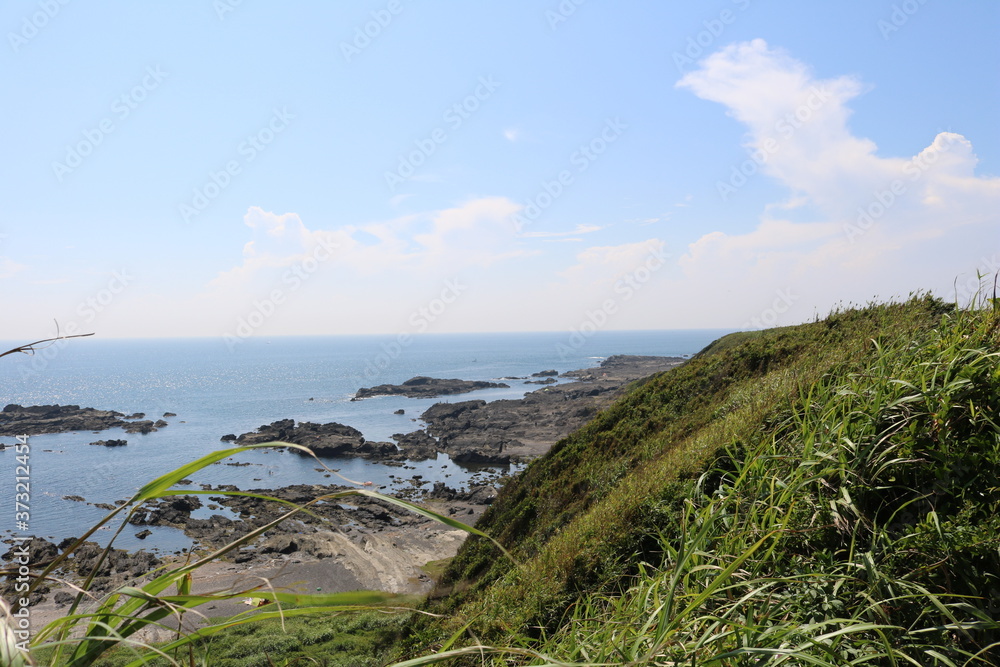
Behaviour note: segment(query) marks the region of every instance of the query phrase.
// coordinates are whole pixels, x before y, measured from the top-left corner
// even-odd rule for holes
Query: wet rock
[[[437,440],[422,430],[418,430],[407,434],[393,434],[391,439],[395,440],[400,449],[407,460],[416,461],[426,460],[436,458],[438,451],[438,445]]]
[[[119,447],[128,445],[127,440],[121,439],[111,439],[107,440],[101,440],[89,443],[91,445],[97,446],[114,447]]]
[[[153,421],[148,420],[127,423],[123,426],[123,430],[127,433],[132,433],[147,434],[156,430],[156,426]]]
[[[385,384],[369,388],[360,388],[352,400],[357,400],[380,395],[398,395],[416,398],[428,398],[465,393],[481,389],[494,388],[509,388],[508,384],[483,381],[473,381],[457,379],[441,379],[422,376],[418,376],[410,379],[399,385]]]
[[[81,431],[92,431],[96,432],[125,425],[124,414],[119,412],[99,410],[92,408],[81,408],[77,405],[57,405],[23,406],[16,404],[8,404],[0,413],[0,435],[14,436],[22,433],[41,434]]]
[[[257,431],[240,435],[236,440],[237,445],[259,444],[274,441],[278,441],[301,445],[310,448],[317,456],[377,458],[398,456],[399,450],[391,443],[366,441],[361,432],[352,427],[337,423],[318,424],[309,422],[303,422],[296,425],[293,419],[284,419],[259,427]],[[293,448],[292,451],[301,455],[309,455],[305,452]]]

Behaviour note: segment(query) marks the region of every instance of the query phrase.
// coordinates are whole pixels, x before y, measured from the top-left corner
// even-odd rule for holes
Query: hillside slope
[[[496,664],[576,662],[623,664],[849,664],[994,664],[1000,604],[1000,341],[995,311],[960,312],[926,295],[902,304],[876,305],[834,314],[821,322],[719,340],[681,368],[647,379],[512,480],[477,525],[514,554],[515,566],[490,541],[472,537],[451,564],[427,608],[445,618],[413,621],[399,655],[400,660],[444,649],[457,663],[482,664],[481,648],[465,659],[462,646],[493,645]]]

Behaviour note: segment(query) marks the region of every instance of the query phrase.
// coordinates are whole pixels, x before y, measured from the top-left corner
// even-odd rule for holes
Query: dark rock
[[[508,384],[483,381],[472,381],[456,379],[442,379],[419,376],[410,379],[399,385],[384,384],[369,388],[360,388],[352,400],[356,400],[381,395],[400,395],[408,397],[417,397],[428,398],[465,393],[480,389],[495,388],[509,388]]]
[[[140,420],[145,418],[145,413],[139,412],[126,416],[125,419],[134,420]]]
[[[287,535],[280,535],[267,539],[259,548],[260,553],[277,553],[288,554],[293,553],[299,550],[299,546],[294,537]]]
[[[144,525],[156,526],[163,525],[177,527],[183,527],[190,519],[190,512],[203,506],[201,501],[196,495],[178,495],[164,498],[147,504],[147,507],[136,511],[129,520],[130,524],[139,526]]]
[[[530,380],[525,382],[524,384],[530,384],[545,385],[557,383],[555,379],[551,377],[547,377],[546,379],[542,380]]]
[[[153,421],[148,420],[127,423],[123,426],[123,430],[127,433],[134,433],[147,434],[156,430],[156,426]]]
[[[176,413],[170,412],[165,412],[162,416],[165,418],[173,417],[177,416]]]
[[[428,493],[427,497],[431,499],[447,500],[450,501],[455,499],[458,493],[457,490],[447,486],[444,482],[434,482],[432,490]]]
[[[63,606],[67,604],[71,603],[75,600],[75,596],[69,592],[63,591],[59,591],[54,594],[53,599],[54,603],[59,606]]]
[[[36,567],[46,564],[57,556],[59,552],[59,548],[54,544],[43,538],[35,536],[28,543],[28,562],[32,567]],[[21,546],[16,546],[2,556],[8,563],[16,558],[22,558]]]
[[[486,401],[482,400],[473,400],[454,403],[437,403],[430,407],[421,415],[421,419],[427,422],[432,422],[451,419],[457,419],[464,415],[467,417],[470,412],[477,410],[487,405]]]
[[[277,441],[301,445],[310,448],[317,456],[377,458],[398,456],[399,452],[393,443],[367,441],[357,429],[338,423],[319,424],[308,422],[303,422],[296,425],[293,419],[285,419],[261,426],[255,432],[242,434],[235,440],[238,445],[256,444]],[[308,455],[297,448],[290,451],[303,455]]]
[[[169,423],[162,419],[160,419],[155,422],[154,427],[157,428],[155,429],[162,428],[168,425],[168,424]]]
[[[416,461],[436,458],[438,451],[438,445],[437,440],[422,430],[418,430],[407,434],[394,434],[391,439],[395,440],[406,459]]]
[[[101,440],[89,443],[90,445],[112,447],[118,447],[128,445],[127,440],[121,439],[110,439],[108,440]]]
[[[420,416],[428,425],[425,431],[438,440],[438,450],[448,454],[458,463],[499,463],[528,460],[541,455],[560,439],[585,423],[617,397],[631,381],[673,368],[685,360],[679,358],[626,356],[618,355],[604,360],[600,367],[567,372],[562,377],[573,378],[578,382],[557,384],[549,370],[534,374],[545,379],[528,381],[548,385],[517,400],[467,401],[456,403],[436,403]]]
[[[469,502],[476,504],[487,505],[492,504],[496,498],[498,492],[497,489],[491,486],[479,486],[470,490],[465,499]]]
[[[558,375],[558,371],[554,370],[548,370],[539,372],[531,374],[531,377],[552,377]]]
[[[405,410],[403,409],[399,409],[393,412],[397,415],[401,415],[405,414]]]
[[[219,439],[223,442],[234,442],[237,440],[237,436],[234,434],[226,434]]]
[[[135,534],[136,539],[144,540],[148,536],[152,535],[152,531],[148,530],[149,529],[145,529]]]
[[[86,502],[84,497],[77,495],[68,495],[61,498],[64,500],[69,500],[79,502]]]
[[[97,410],[93,408],[81,408],[77,405],[47,405],[26,407],[15,404],[8,404],[0,414],[0,435],[14,436],[22,433],[41,434],[81,431],[92,431],[96,432],[125,425],[123,420],[124,414],[119,412]]]

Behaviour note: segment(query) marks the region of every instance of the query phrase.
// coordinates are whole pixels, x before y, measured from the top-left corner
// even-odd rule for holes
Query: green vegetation
[[[367,665],[396,660],[401,667],[438,663],[462,665],[908,665],[949,667],[1000,664],[1000,313],[995,300],[978,309],[959,310],[928,295],[907,301],[843,311],[815,323],[721,338],[683,366],[634,384],[622,398],[508,482],[455,559],[427,565],[441,572],[438,586],[419,612],[390,616],[368,610],[298,618],[290,605],[282,627],[276,618],[251,625],[219,626],[184,645],[210,665]],[[106,664],[126,664],[126,648],[119,648]]]
[[[518,650],[485,651],[500,664],[762,664],[993,664],[998,651],[1000,595],[1000,360],[997,314],[993,310],[958,311],[930,297],[836,313],[821,322],[719,341],[683,367],[645,381],[510,482],[477,526],[497,538],[522,565],[513,568],[488,541],[472,537],[448,568],[429,609],[446,615],[446,622],[415,619],[400,659],[429,653],[429,647],[447,647],[457,663],[483,664],[477,644]]]
[[[184,658],[194,655],[196,664],[205,664],[214,667],[269,667],[273,665],[322,665],[326,667],[380,667],[386,663],[388,652],[409,618],[408,614],[373,612],[361,612],[339,615],[286,618],[283,624],[279,618],[235,626],[222,633],[199,642],[178,656],[179,664],[188,664]],[[140,656],[149,656],[149,650],[120,646],[95,663],[95,667],[125,667]],[[159,667],[174,664],[167,660],[153,656],[150,666]]]

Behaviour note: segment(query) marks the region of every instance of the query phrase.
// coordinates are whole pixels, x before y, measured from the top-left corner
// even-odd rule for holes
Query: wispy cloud
[[[593,233],[605,228],[602,226],[596,225],[578,224],[573,230],[562,232],[548,232],[542,231],[526,232],[519,235],[523,238],[541,238],[543,239],[570,236],[576,236]]]

